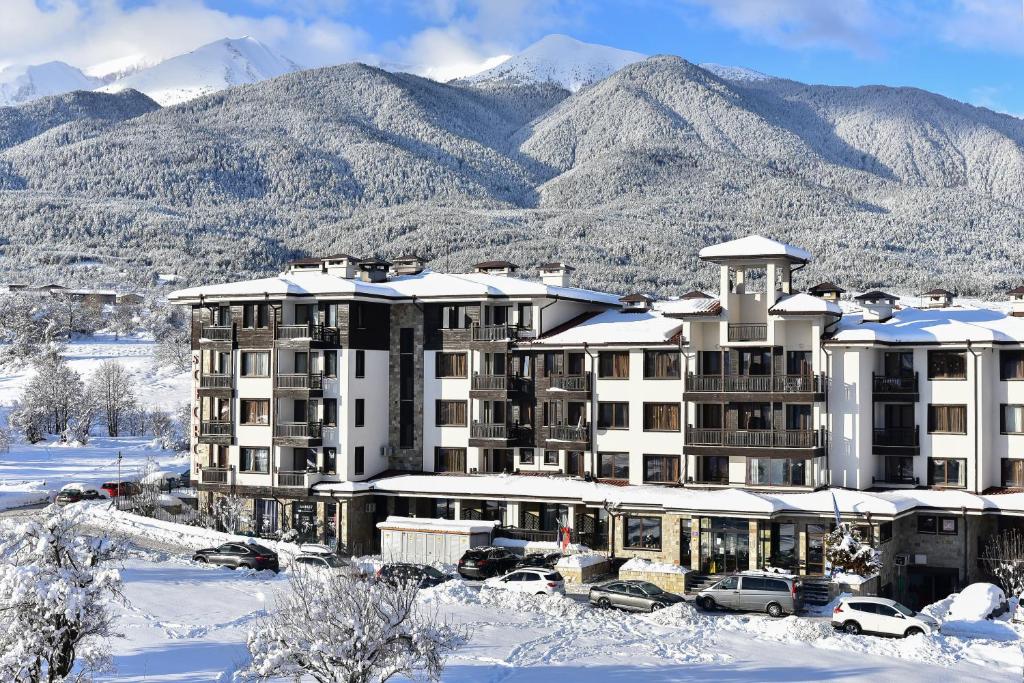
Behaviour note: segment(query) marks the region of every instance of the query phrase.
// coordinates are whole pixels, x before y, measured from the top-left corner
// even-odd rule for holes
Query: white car
[[[525,568],[512,571],[505,575],[489,578],[484,581],[483,587],[507,590],[524,593],[548,595],[565,592],[563,577],[556,571],[544,568]]]
[[[833,627],[850,634],[868,633],[901,637],[907,637],[919,634],[929,635],[940,631],[939,622],[933,618],[916,612],[891,599],[874,597],[848,597],[842,599],[834,609],[832,619]]]

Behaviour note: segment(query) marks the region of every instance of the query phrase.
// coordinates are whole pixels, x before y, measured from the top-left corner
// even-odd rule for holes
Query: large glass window
[[[644,403],[644,431],[680,431],[680,405],[677,403]]]
[[[965,487],[966,460],[962,459],[938,458],[930,458],[928,464],[929,484],[934,486]]]
[[[700,351],[698,354],[698,366],[699,374],[704,375],[718,375],[722,373],[722,352],[718,351]]]
[[[762,430],[771,429],[772,423],[772,407],[770,403],[738,403],[736,406],[738,428],[742,430]]]
[[[966,379],[966,353],[962,351],[947,351],[933,350],[928,352],[928,378],[936,380],[951,379]]]
[[[279,528],[278,500],[273,499],[256,499],[256,524],[259,535],[268,536],[277,532]]]
[[[929,404],[928,409],[928,433],[967,434],[967,405],[939,405]]]
[[[678,379],[680,376],[680,355],[678,351],[659,350],[657,351],[644,351],[644,377],[648,379]]]
[[[598,454],[599,462],[599,475],[601,478],[625,480],[629,479],[629,453],[613,453],[603,452]]]
[[[355,355],[355,366],[354,373],[356,378],[361,378],[365,377],[365,350],[356,350]]]
[[[436,354],[436,377],[440,378],[451,377],[463,378],[467,376],[467,356],[465,352],[446,353],[440,352]]]
[[[897,352],[885,352],[883,355],[883,372],[886,377],[904,377],[913,375],[913,352],[905,351]]]
[[[435,472],[458,472],[462,473],[466,472],[466,449],[459,447],[435,447]]]
[[[525,465],[531,465],[535,464],[535,452],[533,448],[521,448],[520,451],[520,457],[519,455],[520,464]]]
[[[601,429],[629,429],[629,404],[626,402],[600,402],[598,408],[598,427]]]
[[[467,423],[467,402],[459,400],[436,400],[436,426],[465,426]]]
[[[769,562],[771,566],[791,570],[797,570],[799,566],[799,561],[797,549],[797,542],[798,538],[796,525],[789,523],[772,523],[771,528],[770,555]]]
[[[270,403],[269,399],[240,399],[241,421],[242,424],[251,425],[269,425],[269,417]]]
[[[243,351],[241,354],[241,363],[240,372],[242,376],[249,377],[267,377],[270,373],[270,353],[267,351]]]
[[[338,413],[337,400],[338,399],[328,398],[323,400],[323,421],[326,426],[337,426]]]
[[[680,482],[680,465],[681,459],[679,455],[644,455],[644,481],[650,483],[669,483],[674,484]]]
[[[269,461],[270,457],[268,448],[241,447],[240,450],[240,459],[239,468],[241,472],[260,473],[269,473]]]
[[[266,328],[268,325],[268,306],[263,302],[258,304],[247,304],[243,306],[243,327],[252,329],[255,328]]]
[[[1008,434],[1015,434],[1024,433],[1024,405],[1012,404],[1003,404],[1001,407],[1001,420],[1000,425],[1001,433]]]
[[[1000,350],[1000,376],[1001,380],[1015,380],[1024,379],[1024,350]]]
[[[323,356],[324,366],[324,374],[326,377],[333,378],[337,377],[338,367],[338,358],[337,351],[325,351]]]
[[[729,460],[728,456],[701,456],[698,460],[698,482],[702,483],[725,484],[729,483]]]
[[[905,456],[889,456],[885,458],[885,478],[887,482],[896,483],[914,483],[914,477],[913,457]]]
[[[710,403],[697,404],[695,411],[696,427],[703,429],[723,429],[723,408],[722,404]]]
[[[812,356],[810,351],[787,351],[786,356],[786,370],[788,375],[797,375],[804,376],[812,374]]]
[[[738,374],[760,376],[771,374],[772,364],[772,354],[770,349],[762,348],[757,348],[753,349],[743,349],[738,352],[739,367],[737,369]]]
[[[629,516],[625,518],[626,534],[626,547],[630,548],[650,550],[660,550],[662,545],[662,530],[661,517],[652,517]]]
[[[806,459],[778,458],[748,458],[748,480],[751,485],[764,486],[806,486]]]
[[[545,450],[543,458],[543,464],[550,466],[555,466],[559,465],[560,456],[560,452],[557,450]]]
[[[619,379],[627,379],[629,376],[629,352],[625,351],[611,351],[607,352],[600,352],[599,357],[599,376],[602,378]]]
[[[1002,459],[1002,486],[1012,488],[1024,488],[1024,459]]]
[[[323,469],[326,474],[335,474],[337,471],[337,449],[333,447],[325,447],[323,450],[323,458],[324,462]]]

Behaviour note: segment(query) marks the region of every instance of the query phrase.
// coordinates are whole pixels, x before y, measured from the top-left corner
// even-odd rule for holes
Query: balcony
[[[228,485],[234,483],[233,468],[208,467],[202,469],[200,475],[200,480],[202,484]]]
[[[517,328],[512,325],[489,325],[485,326],[477,325],[472,325],[471,332],[473,341],[511,341],[517,339]]]
[[[686,447],[699,447],[692,450],[696,455],[698,450],[725,451],[721,454],[728,454],[728,450],[734,448],[746,448],[768,450],[786,449],[803,450],[811,450],[823,448],[825,439],[824,431],[809,429],[783,430],[738,430],[694,428],[686,429]],[[712,447],[706,449],[700,447]]]
[[[203,326],[201,332],[201,340],[220,342],[229,342],[233,341],[234,335],[234,330],[232,325],[215,325],[213,326]]]
[[[547,441],[584,442],[589,442],[590,438],[590,427],[586,424],[581,425],[553,425],[546,427],[547,433]]]
[[[276,485],[280,487],[289,488],[299,488],[308,489],[315,481],[319,479],[317,472],[304,470],[293,471],[279,470],[276,474]]]
[[[274,389],[308,391],[322,391],[323,387],[323,373],[292,373],[280,374],[275,375],[274,384]]]
[[[331,345],[338,345],[339,339],[337,330],[320,324],[309,323],[294,325],[279,325],[276,329],[276,339],[280,341],[301,341],[325,343]]]
[[[686,392],[691,393],[749,393],[768,394],[772,393],[783,394],[814,394],[823,397],[826,389],[827,381],[823,374],[773,375],[704,375],[689,373],[686,379]]]
[[[274,435],[275,440],[285,440],[293,442],[300,442],[306,445],[310,442],[322,439],[322,422],[318,421],[310,421],[308,422],[298,422],[276,423],[274,427]]]
[[[213,373],[204,373],[200,375],[199,388],[206,390],[214,390],[231,391],[233,388],[233,376],[229,374]]]
[[[233,435],[233,422],[224,420],[201,420],[200,425],[199,442],[208,443],[225,444],[230,443]]]
[[[580,375],[549,375],[550,389],[557,390],[580,392],[591,392],[590,372]]]
[[[896,402],[917,402],[919,398],[919,391],[918,374],[894,376],[879,375],[873,373],[872,380],[873,399],[877,401]]]
[[[516,426],[505,424],[495,424],[474,422],[471,426],[470,438],[475,439],[502,441],[515,438]]]
[[[767,340],[767,323],[749,323],[747,324],[728,324],[728,342],[759,342]]]
[[[920,452],[919,437],[919,426],[912,427],[877,427],[873,429],[872,441],[875,453],[891,455],[916,455]]]

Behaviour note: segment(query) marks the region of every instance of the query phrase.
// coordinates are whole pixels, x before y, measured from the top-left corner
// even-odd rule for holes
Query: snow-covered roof
[[[481,273],[451,274],[427,271],[416,274],[394,276],[383,282],[367,282],[318,271],[308,272],[299,271],[284,273],[274,277],[196,287],[175,291],[169,297],[173,302],[197,302],[200,296],[206,299],[225,299],[270,296],[328,296],[353,297],[362,295],[394,299],[429,298],[443,299],[451,298],[520,297],[526,298],[553,297],[617,305],[618,295],[579,288],[548,285],[538,281]]]
[[[842,309],[834,302],[806,293],[796,293],[781,298],[769,309],[771,314],[815,314],[837,316],[842,316]]]
[[[665,315],[674,316],[698,316],[702,315],[709,316],[719,315],[721,308],[719,300],[714,298],[700,298],[692,297],[659,301],[654,304],[655,309]]]
[[[539,340],[537,344],[560,346],[569,345],[661,344],[669,342],[681,330],[683,323],[678,320],[665,317],[656,311],[633,311],[609,310],[584,320],[575,325]]]
[[[757,235],[751,235],[745,237],[706,247],[700,250],[699,257],[705,260],[717,260],[744,259],[764,257],[775,258],[785,258],[799,262],[808,262],[812,260],[812,254],[800,248]]]
[[[376,526],[380,529],[395,529],[431,531],[429,530],[469,533],[489,533],[501,522],[486,520],[452,520],[432,518],[417,518],[390,516],[383,522],[379,522]]]
[[[645,508],[673,511],[701,512],[705,514],[732,513],[761,516],[783,513],[829,514],[833,512],[833,496],[842,515],[893,517],[915,508],[960,509],[976,512],[996,510],[1024,514],[1024,493],[977,495],[963,491],[917,489],[877,492],[831,489],[805,493],[776,493],[729,488],[716,490],[638,485],[619,486],[573,478],[498,474],[455,476],[414,475],[410,474],[363,482],[317,483],[313,490],[318,493],[363,491],[440,496],[456,494],[466,497],[521,500],[539,499],[574,501],[596,506],[606,503],[632,509]]]
[[[832,339],[837,342],[918,343],[923,344],[969,342],[1024,343],[1024,318],[1015,317],[993,309],[964,306],[925,309],[905,308],[894,311],[892,317],[883,322],[864,322],[862,312],[847,313],[837,326]]]

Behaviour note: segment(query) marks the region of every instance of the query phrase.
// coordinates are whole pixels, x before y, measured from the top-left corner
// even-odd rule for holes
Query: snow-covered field
[[[184,470],[188,465],[187,459],[173,452],[160,449],[150,437],[94,437],[87,446],[61,445],[51,436],[48,441],[30,446],[14,434],[9,453],[0,455],[0,510],[40,502],[50,497],[65,484],[75,482],[98,485],[117,478],[117,454],[122,453],[122,477],[138,474],[148,458],[153,458],[165,469]],[[167,368],[158,368],[153,360],[154,342],[144,338],[120,338],[103,334],[74,341],[67,346],[65,355],[71,368],[86,378],[104,361],[117,360],[135,377],[136,397],[140,403],[150,409],[172,410],[188,399],[190,384],[189,373],[179,373]],[[27,368],[18,372],[0,374],[0,413],[5,419],[9,407],[19,396],[34,372]]]

